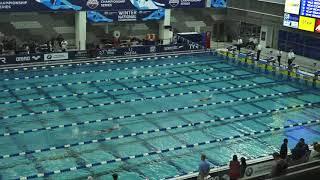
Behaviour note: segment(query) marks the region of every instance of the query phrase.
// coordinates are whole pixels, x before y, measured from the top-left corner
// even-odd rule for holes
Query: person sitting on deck
[[[292,159],[295,160],[299,160],[303,158],[306,158],[308,152],[310,151],[308,146],[305,142],[303,138],[302,137],[298,143],[297,143],[295,147],[292,151]]]

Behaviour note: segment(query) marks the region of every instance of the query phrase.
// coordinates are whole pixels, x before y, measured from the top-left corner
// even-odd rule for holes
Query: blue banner
[[[85,4],[85,0],[1,0],[0,3],[0,12],[5,11],[80,11],[84,9]]]
[[[164,52],[183,51],[189,49],[189,47],[182,45],[162,45],[158,46],[140,46],[128,48],[129,47],[120,48],[116,48],[106,49],[100,50],[99,55],[103,57],[117,56],[121,56],[136,55],[142,54],[159,53]]]
[[[211,7],[216,8],[226,8],[227,6],[227,0],[211,0]]]
[[[9,11],[112,11],[133,9],[138,10],[155,10],[169,8],[205,8],[205,0],[0,0],[0,12]]]
[[[88,11],[87,14],[88,21],[94,23],[118,22],[139,21],[143,21],[160,20],[164,19],[164,9],[161,9],[157,10],[145,10],[141,11],[135,10],[128,10],[108,11]]]
[[[89,60],[87,59],[99,56],[102,57],[125,56],[149,54],[168,52],[173,52],[191,50],[196,50],[203,49],[201,46],[194,43],[189,44],[179,44],[169,45],[147,46],[125,47],[121,48],[117,48],[103,49],[98,51],[94,50],[94,51],[89,50],[87,51],[76,51],[44,53],[32,54],[10,55],[6,55],[0,56],[0,65],[24,64],[29,63],[36,63],[48,61],[52,61],[75,60]]]
[[[205,0],[87,0],[86,6],[87,10],[114,10],[127,9],[148,10],[160,9],[181,8],[204,8],[205,6]]]
[[[23,54],[21,55],[14,55],[0,56],[0,65],[20,64],[33,63],[39,62],[43,62],[44,60],[43,54],[27,54],[23,55]]]

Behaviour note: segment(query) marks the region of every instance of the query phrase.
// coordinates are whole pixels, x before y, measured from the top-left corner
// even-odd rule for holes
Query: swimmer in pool
[[[212,98],[207,97],[209,98],[202,98],[198,100],[201,102],[205,102],[210,100]]]
[[[121,129],[119,124],[116,124],[116,125],[110,128],[104,129],[103,130],[95,131],[95,135],[96,134],[110,133],[113,132],[115,130],[120,130]]]
[[[198,101],[202,102],[206,102],[212,99],[212,95],[211,95],[208,97],[198,99]]]

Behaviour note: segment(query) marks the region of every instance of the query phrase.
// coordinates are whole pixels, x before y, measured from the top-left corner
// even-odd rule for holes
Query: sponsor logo
[[[179,5],[180,1],[181,0],[169,0],[169,3],[171,7],[175,7]]]
[[[31,60],[31,57],[29,56],[23,56],[21,57],[16,57],[16,62],[27,62]]]
[[[87,1],[86,5],[91,9],[96,9],[99,5],[99,1],[97,0],[87,0]]]
[[[191,43],[193,44],[189,44],[189,49],[199,49],[199,46],[197,44]]]
[[[6,58],[4,57],[0,57],[0,59],[1,63],[6,64],[7,62],[6,63]]]
[[[32,56],[31,58],[36,61],[37,61],[42,57],[39,55],[37,56]]]
[[[88,57],[88,55],[87,51],[77,51],[76,53],[75,51],[74,57],[77,59],[83,59]]]
[[[51,54],[45,54],[44,56],[44,60],[48,61],[49,59],[49,61],[52,60],[64,60],[68,59],[69,55],[68,57],[68,53],[53,53]]]
[[[99,51],[100,56],[112,56],[116,54],[117,50],[118,49],[106,49],[108,50],[103,50]]]
[[[168,47],[164,47],[164,51],[170,51],[182,49],[184,46],[166,46]]]
[[[150,53],[152,53],[156,52],[156,46],[151,46],[150,49]]]
[[[49,60],[53,59],[52,58],[52,55],[48,55],[45,57]]]
[[[123,55],[136,55],[137,53],[137,52],[132,50],[132,48],[128,48],[128,51],[123,53],[125,54]]]
[[[283,25],[287,27],[296,28],[297,30],[298,26],[299,20],[299,16],[297,15],[296,15],[285,13],[284,16],[284,20]]]
[[[245,173],[247,177],[250,177],[253,173],[253,169],[254,168],[250,167],[246,169]]]

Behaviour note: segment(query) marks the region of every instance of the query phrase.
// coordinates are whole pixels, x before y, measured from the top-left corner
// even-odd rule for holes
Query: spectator
[[[279,67],[281,66],[281,62],[282,52],[279,48],[276,54],[277,55],[277,59]]]
[[[290,71],[292,68],[292,64],[295,59],[295,54],[292,49],[291,49],[289,53],[288,54],[288,67]]]
[[[62,40],[61,44],[61,48],[64,53],[65,51],[66,53],[68,44],[67,40]]]
[[[312,145],[314,146],[314,150],[319,153],[320,153],[320,144],[316,142]]]
[[[239,160],[241,160],[240,171],[240,176],[241,178],[244,177],[245,173],[247,167],[246,160],[244,157],[240,157],[242,158]]]
[[[260,43],[257,45],[257,59],[255,60],[259,61],[260,60],[260,56],[262,49],[262,47]]]
[[[305,144],[305,142],[303,138],[302,137],[298,143],[297,143],[295,147],[292,151],[292,156],[293,160],[299,160],[303,158],[306,158],[309,152],[309,148],[307,144]]]
[[[0,43],[0,55],[3,54],[4,50],[4,45],[1,41]]]
[[[30,54],[30,50],[29,45],[25,45],[25,49],[24,49],[26,54]]]
[[[36,53],[37,45],[35,41],[32,41],[30,44],[30,53]]]
[[[203,153],[201,156],[201,161],[199,165],[199,171],[198,180],[204,180],[206,176],[207,177],[209,174],[210,168],[210,164],[206,161],[206,157]]]
[[[313,144],[314,151],[311,152],[310,159],[308,159],[312,161],[313,160],[319,160],[320,158],[320,144],[316,142]]]
[[[53,48],[52,43],[51,41],[47,41],[46,45],[47,47],[47,51],[49,52],[53,52]]]
[[[53,51],[56,52],[60,51],[60,50],[61,46],[60,48],[61,44],[62,43],[60,43],[56,40],[54,40],[53,43]]]
[[[240,162],[238,160],[236,155],[234,155],[233,158],[232,162],[231,160],[229,166],[230,169],[229,174],[230,180],[236,180],[240,178]]]
[[[283,141],[283,145],[282,143],[280,151],[280,156],[282,159],[286,159],[287,158],[288,150],[288,139],[285,138]]]
[[[60,47],[61,49],[62,47],[62,42],[64,39],[62,35],[60,34],[59,34],[56,39],[57,42]]]
[[[275,152],[274,154],[273,152],[274,161],[272,166],[271,177],[276,177],[281,175],[286,172],[286,170],[288,167],[288,165],[286,161],[282,159],[281,158],[279,153]]]
[[[118,180],[118,175],[119,174],[116,173],[112,174],[113,180]]]

